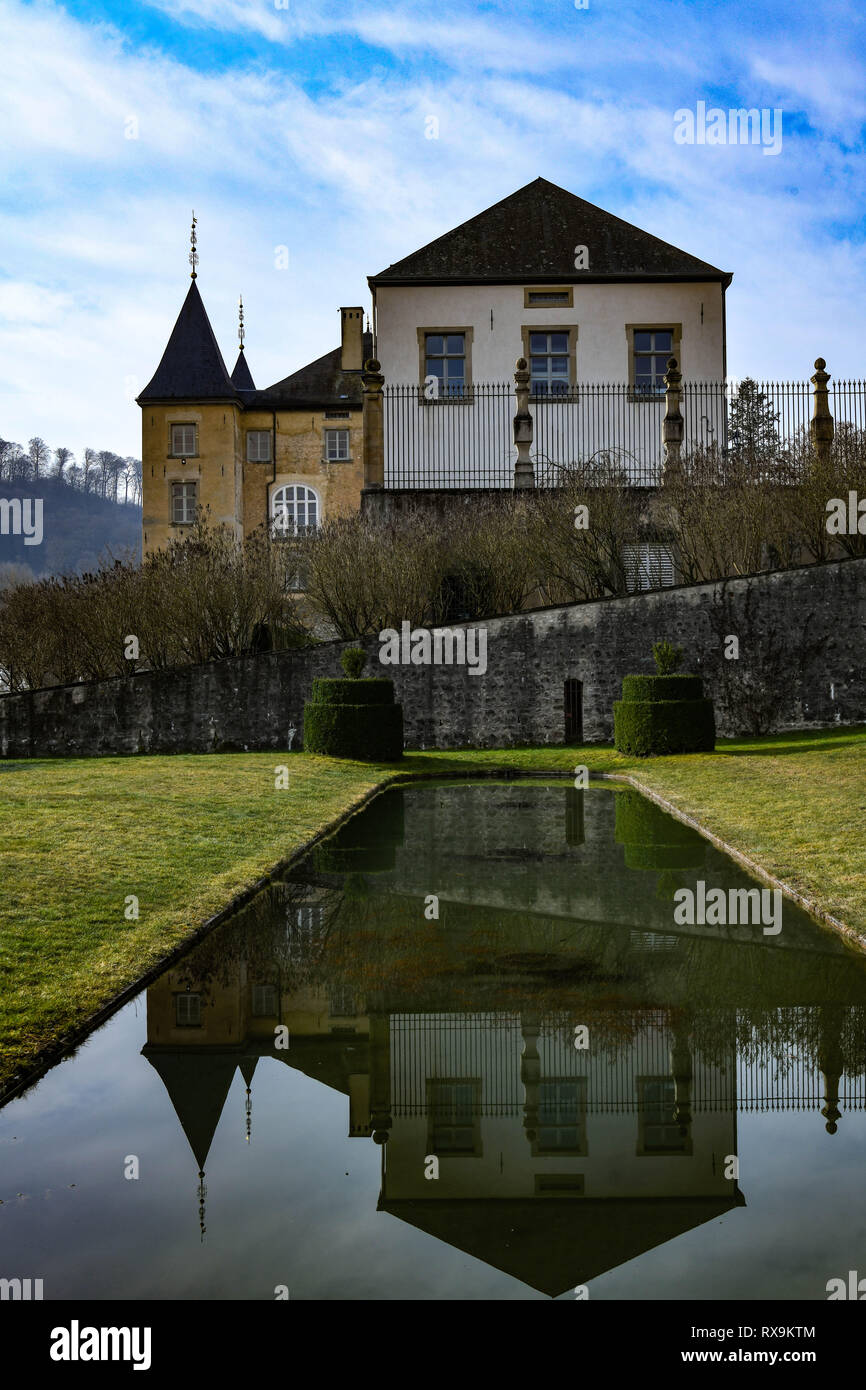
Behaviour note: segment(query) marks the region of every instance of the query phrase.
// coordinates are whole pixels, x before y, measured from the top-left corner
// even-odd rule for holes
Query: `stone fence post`
[[[810,440],[819,459],[824,462],[828,459],[834,436],[834,420],[830,411],[827,384],[831,376],[825,371],[826,361],[820,357],[815,360],[815,372],[810,379],[814,387],[813,398],[813,411],[810,423]]]
[[[527,360],[521,356],[517,361],[514,375],[517,411],[513,419],[513,437],[518,452],[514,470],[514,488],[531,488],[535,486],[534,468],[530,455],[530,447],[533,441],[533,419],[528,406],[530,383],[530,376]]]
[[[667,370],[664,378],[665,388],[665,413],[662,426],[663,462],[662,481],[668,481],[680,470],[680,453],[684,437],[684,421],[680,406],[682,374],[678,369],[677,359],[671,355],[667,362]]]
[[[371,358],[366,361],[362,375],[363,393],[363,412],[362,416],[364,463],[364,488],[384,488],[384,446],[383,395],[384,377],[381,373],[379,360]]]

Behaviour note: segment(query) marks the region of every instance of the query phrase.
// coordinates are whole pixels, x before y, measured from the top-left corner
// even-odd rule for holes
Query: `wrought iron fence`
[[[509,383],[475,383],[458,394],[431,400],[415,385],[387,384],[383,390],[385,486],[390,489],[512,488],[516,453],[511,430],[517,400]],[[529,408],[533,423],[532,456],[537,487],[556,487],[575,468],[618,475],[624,483],[639,487],[658,487],[663,463],[662,424],[665,413],[665,391],[645,392],[623,383],[582,383],[572,390],[530,397]],[[739,382],[682,382],[680,407],[684,422],[683,458],[709,452],[720,462],[734,458],[761,476],[794,481],[809,458],[809,428],[813,397],[810,382],[755,382],[749,379]],[[844,460],[856,448],[862,455],[866,438],[866,381],[842,381],[829,384],[829,405],[835,421],[834,456]]]
[[[480,1084],[473,1108],[481,1115],[519,1115],[527,1099],[521,1069],[525,1043],[520,1014],[503,1012],[484,1014],[392,1014],[390,1020],[390,1064],[391,1108],[394,1115],[422,1115],[429,1112],[428,1084],[431,1080],[476,1079]],[[782,1060],[765,1041],[756,1038],[745,1046],[730,1045],[722,1062],[713,1062],[693,1052],[689,1059],[688,1106],[694,1112],[822,1110],[828,1102],[828,1081],[816,1057],[807,1056],[799,1047]],[[537,1036],[538,1079],[582,1081],[586,1113],[634,1113],[640,1109],[637,1077],[673,1080],[672,1057],[677,1042],[665,1024],[647,1025],[628,1042],[592,1053],[575,1049],[570,1029],[542,1024]],[[836,1079],[835,1097],[842,1112],[866,1109],[866,1072],[842,1073]]]

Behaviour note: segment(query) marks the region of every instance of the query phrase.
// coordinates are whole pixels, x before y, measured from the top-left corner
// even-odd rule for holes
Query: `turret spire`
[[[244,352],[244,340],[245,336],[244,321],[244,315],[242,294],[239,299],[239,348],[240,352]]]
[[[191,278],[194,281],[197,277],[197,273],[196,269],[199,258],[197,251],[197,237],[196,230],[197,220],[193,209],[192,216],[192,221],[190,239],[190,246],[189,261],[192,267]]]

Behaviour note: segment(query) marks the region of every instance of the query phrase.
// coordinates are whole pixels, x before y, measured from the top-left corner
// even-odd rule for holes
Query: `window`
[[[463,332],[450,334],[425,333],[425,379],[433,377],[438,385],[433,389],[439,397],[464,395],[466,383],[466,336]]]
[[[201,1027],[201,997],[199,993],[180,993],[175,996],[176,1012],[176,1022],[178,1027]]]
[[[628,593],[673,586],[675,581],[673,550],[668,545],[648,543],[623,547],[623,560]]]
[[[538,1129],[534,1152],[539,1154],[552,1153],[585,1153],[585,1081],[581,1078],[567,1080],[560,1079],[544,1081],[539,1084]]]
[[[479,1125],[481,1088],[481,1080],[427,1080],[428,1117],[430,1128],[428,1140],[430,1154],[477,1156],[481,1153]]]
[[[175,457],[185,457],[196,456],[197,452],[196,441],[196,424],[172,424],[171,429],[171,455]]]
[[[569,333],[565,331],[530,331],[529,339],[530,371],[531,375],[530,390],[532,395],[537,397],[568,393],[570,386],[569,359]]]
[[[271,461],[271,431],[263,431],[249,431],[246,436],[247,446],[246,456],[248,461],[257,462]]]
[[[331,1017],[356,1017],[358,1013],[355,995],[342,985],[335,985],[329,989],[329,1013]]]
[[[252,1017],[275,1017],[277,1013],[277,987],[273,984],[257,984],[252,986]]]
[[[275,534],[296,535],[316,529],[319,523],[319,498],[312,488],[301,485],[285,485],[277,489],[272,495],[272,525]]]
[[[524,307],[550,305],[568,307],[573,307],[573,291],[571,287],[559,289],[552,288],[536,289],[525,289],[524,294]]]
[[[195,521],[197,485],[195,482],[172,482],[171,487],[171,519],[174,524],[187,525]]]
[[[350,459],[349,434],[349,429],[325,429],[325,456],[328,461],[341,461]]]
[[[675,1117],[675,1084],[672,1077],[638,1078],[638,1154],[648,1156],[691,1154],[691,1144],[687,1126],[680,1123]]]
[[[633,340],[633,383],[636,393],[647,395],[663,394],[665,389],[664,378],[667,367],[667,361],[674,349],[674,332],[670,329],[651,329],[643,330],[635,329]]]

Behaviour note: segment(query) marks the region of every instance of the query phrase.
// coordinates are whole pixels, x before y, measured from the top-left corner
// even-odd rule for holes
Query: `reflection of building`
[[[380,1209],[554,1296],[743,1203],[728,1161],[737,1151],[738,1110],[811,1108],[832,1135],[844,1108],[863,1108],[865,981],[839,943],[787,908],[784,947],[757,936],[671,932],[666,874],[691,873],[693,844],[663,817],[625,803],[615,820],[614,798],[548,788],[423,788],[383,796],[148,989],[146,1056],[165,1083],[198,1164],[203,1205],[206,1157],[237,1067],[249,1090],[257,1060],[282,1062],[346,1096],[350,1136],[373,1138],[383,1153]],[[440,916],[428,921],[423,906],[434,884]],[[437,862],[435,844],[458,846]],[[288,1048],[275,1044],[278,1028],[288,1029]]]
[[[597,1046],[579,1050],[566,1030],[525,1012],[520,1016],[393,1016],[390,1021],[392,1120],[379,1207],[553,1296],[730,1209],[742,1201],[735,1181],[725,1177],[725,1157],[736,1152],[733,1066],[720,1070],[692,1057],[650,1017],[632,1040],[606,1050]],[[692,1096],[714,1097],[714,1107],[692,1114]],[[429,1155],[438,1157],[438,1178],[427,1177]]]

